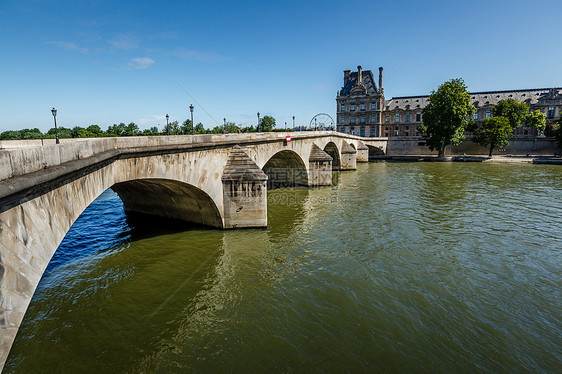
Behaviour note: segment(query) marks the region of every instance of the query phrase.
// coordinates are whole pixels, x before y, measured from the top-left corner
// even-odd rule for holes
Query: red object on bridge
[[[291,136],[287,135],[286,137],[286,141],[287,143],[291,142]]]

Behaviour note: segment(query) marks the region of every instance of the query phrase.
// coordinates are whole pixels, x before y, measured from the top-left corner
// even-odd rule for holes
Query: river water
[[[562,170],[559,166],[510,164],[410,163],[375,163],[359,165],[357,171],[334,174],[334,186],[313,189],[287,188],[268,192],[268,229],[223,231],[179,226],[158,219],[147,221],[125,216],[120,200],[111,190],[103,194],[79,218],[53,258],[35,294],[12,349],[4,372],[24,373],[175,372],[509,372],[553,373],[562,369]]]

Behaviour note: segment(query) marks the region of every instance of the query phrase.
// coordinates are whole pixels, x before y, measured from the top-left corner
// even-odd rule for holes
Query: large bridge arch
[[[340,153],[339,149],[333,141],[330,141],[324,146],[323,150],[332,157],[332,170],[339,170],[341,165],[341,160]]]
[[[267,186],[268,189],[287,187],[308,186],[308,174],[306,165],[299,154],[292,150],[281,150],[273,155],[265,164],[262,169],[268,177]]]

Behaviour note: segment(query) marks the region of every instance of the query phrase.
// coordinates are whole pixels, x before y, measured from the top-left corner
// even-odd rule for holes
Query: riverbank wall
[[[494,155],[538,155],[551,156],[562,153],[562,149],[558,145],[556,139],[552,138],[517,138],[511,139],[507,147],[494,150]],[[419,137],[410,137],[408,138],[388,138],[386,153],[387,156],[438,155],[438,151],[430,151],[424,139]],[[447,146],[445,154],[449,156],[472,155],[478,155],[487,156],[490,148],[481,146],[471,140],[467,139],[457,146]]]

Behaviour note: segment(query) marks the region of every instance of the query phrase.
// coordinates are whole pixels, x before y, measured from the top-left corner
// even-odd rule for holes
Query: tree
[[[559,148],[562,148],[562,117],[553,125],[554,137],[557,139]]]
[[[529,113],[529,107],[526,103],[522,103],[510,98],[506,100],[502,100],[495,105],[490,108],[494,117],[504,117],[508,119],[510,126],[514,129],[519,128],[523,122],[527,117]]]
[[[456,146],[465,139],[464,132],[469,123],[469,118],[472,118],[475,111],[474,107],[470,102],[470,95],[462,79],[453,79],[444,83],[438,87],[437,91],[433,91],[429,97],[429,103],[423,110],[423,124],[419,128],[422,133],[425,133],[427,146],[432,150],[438,150],[438,157],[444,157],[445,147],[451,144]]]
[[[125,126],[125,128],[123,134],[123,136],[133,136],[138,135],[138,134],[140,131],[139,127],[133,122],[132,122]]]
[[[535,111],[527,114],[525,118],[525,125],[527,126],[536,127],[539,132],[540,133],[545,130],[546,126],[546,114],[539,110],[535,110]]]
[[[265,115],[260,121],[260,130],[263,132],[271,132],[276,125],[276,119],[271,116]]]
[[[107,131],[105,132],[108,134],[118,136],[123,136],[123,133],[124,135],[126,125],[123,123],[119,123],[121,124],[114,124],[108,127]]]
[[[103,132],[103,130],[97,125],[91,125],[87,127],[86,130],[92,134],[97,137],[100,137],[104,135]]]
[[[195,134],[203,134],[207,133],[207,132],[202,123],[198,123],[195,127]]]
[[[510,145],[508,140],[513,134],[513,129],[508,118],[502,116],[496,117],[487,118],[480,129],[475,130],[473,141],[485,147],[489,145],[489,156],[491,157],[495,148]]]
[[[183,123],[180,129],[182,134],[192,134],[193,130],[193,128],[192,123],[190,119],[186,119]]]

